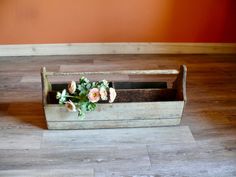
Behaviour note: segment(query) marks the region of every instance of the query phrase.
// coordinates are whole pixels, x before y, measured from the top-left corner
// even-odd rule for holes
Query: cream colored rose
[[[88,98],[90,102],[94,103],[99,101],[100,97],[99,89],[98,88],[95,88],[91,89],[88,95]]]
[[[73,94],[76,90],[76,82],[75,81],[71,81],[68,85],[68,90],[70,94]]]
[[[108,96],[106,89],[107,88],[101,87],[100,90],[100,95],[102,100],[107,100],[108,99],[107,94]]]
[[[70,100],[66,102],[65,101],[65,106],[68,111],[71,112],[76,112],[76,107],[74,103]]]
[[[109,98],[110,96],[109,103],[115,102],[114,101],[115,99],[117,94],[116,93],[115,89],[113,88],[109,88],[109,94],[110,92]]]

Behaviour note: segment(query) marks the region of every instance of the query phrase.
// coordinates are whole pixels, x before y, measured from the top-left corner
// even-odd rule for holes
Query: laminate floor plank
[[[0,151],[0,153],[2,149],[40,149],[42,136],[42,132],[40,131],[33,130],[15,129],[0,129]],[[1,157],[0,160],[1,162]]]
[[[172,127],[150,128],[135,128],[129,129],[125,128],[119,129],[111,129],[91,130],[83,130],[61,131],[44,131],[43,136],[41,148],[47,148],[51,149],[58,148],[78,148],[90,146],[96,146],[94,147],[105,146],[112,146],[116,145],[118,146],[130,144],[135,145],[157,144],[161,145],[163,144],[190,143],[194,142],[194,140],[191,132],[187,126],[181,126],[177,127]]]
[[[85,168],[77,169],[72,168],[70,169],[52,169],[44,170],[46,169],[28,170],[4,170],[0,171],[0,176],[5,177],[94,177],[94,170],[92,169],[83,169]]]
[[[68,148],[54,149],[50,149],[32,150],[27,149],[23,150],[8,150],[10,149],[0,151],[0,170],[12,170],[39,169],[43,169],[78,168],[93,168],[97,170],[118,170],[122,169],[124,170],[140,168],[141,169],[150,167],[150,162],[146,147],[146,145],[140,145],[136,146],[130,145],[129,146],[97,147],[91,147],[72,149]]]

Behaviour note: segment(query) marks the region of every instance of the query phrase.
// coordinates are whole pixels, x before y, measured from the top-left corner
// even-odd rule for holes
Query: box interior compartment
[[[167,82],[113,82],[113,84],[114,88],[118,90],[121,89],[148,89],[167,88]]]
[[[165,82],[110,82],[108,86],[116,88],[117,96],[115,100],[115,103],[130,102],[144,102],[165,101],[175,101],[176,99],[176,89],[171,88],[167,88],[167,83]],[[48,92],[47,99],[47,103],[50,104],[58,104],[58,100],[56,99],[56,95],[57,91],[62,91],[62,90],[67,88],[67,84],[65,83],[53,83],[51,84],[52,90]],[[103,103],[105,102],[101,102],[99,103]]]

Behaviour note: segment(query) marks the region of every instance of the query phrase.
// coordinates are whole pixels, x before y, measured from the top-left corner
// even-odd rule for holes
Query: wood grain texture
[[[83,43],[49,44],[35,44],[13,45],[0,45],[0,56],[27,56],[50,55],[80,55],[103,54],[183,54],[181,53],[190,54],[235,54],[236,50],[236,43],[182,43],[184,42],[178,43],[163,43],[165,42],[159,43],[155,42],[149,43],[141,43],[143,42],[132,43]]]
[[[184,101],[172,101],[168,102],[151,102],[125,103],[127,104],[122,103],[102,104],[98,104],[96,111],[86,113],[86,120],[79,120],[77,113],[72,113],[67,111],[63,105],[51,104],[45,106],[45,111],[48,116],[46,117],[48,121],[77,121],[84,122],[88,121],[113,120],[132,120],[130,119],[139,120],[162,119],[168,119],[181,118]],[[147,107],[149,111],[147,113]]]
[[[174,87],[177,91],[177,92],[176,96],[177,100],[182,100],[186,102],[187,100],[186,85],[187,69],[186,65],[181,65],[180,67],[180,71],[174,83],[173,84],[173,89]]]
[[[21,129],[23,130],[5,129],[1,130],[0,131],[0,135],[1,133],[0,140],[0,150],[3,149],[40,149],[41,142],[42,136],[42,132],[38,131],[27,130]]]
[[[80,147],[81,148],[99,146],[111,146],[128,145],[130,144],[135,145],[144,144],[142,145],[149,144],[154,144],[158,145],[169,144],[177,144],[180,142],[184,144],[187,143],[194,143],[195,141],[192,136],[191,132],[187,126],[180,126],[176,127],[171,127],[149,128],[144,128],[122,129],[101,129],[100,131],[94,130],[75,130],[63,131],[47,131],[43,133],[43,137],[42,141],[41,148],[55,149],[68,148],[76,148]]]
[[[74,168],[74,169],[81,168],[92,168],[97,170],[101,170],[114,169],[112,170],[121,169],[125,170],[139,168],[141,169],[150,167],[150,162],[146,147],[146,145],[137,145],[135,146],[131,145],[126,146],[109,146],[97,147],[75,148],[48,149],[34,150],[0,150],[0,170],[5,170],[18,169],[16,170],[32,169],[32,166],[37,169],[47,169]]]
[[[35,173],[35,177],[43,172],[63,169],[65,174],[69,174],[67,169],[88,169],[94,170],[94,177],[156,177],[163,176],[170,177],[174,176],[213,177],[217,176],[228,177],[236,176],[235,154],[236,136],[236,85],[234,81],[236,77],[236,64],[235,55],[95,55],[83,55],[78,56],[58,56],[42,57],[38,56],[30,57],[0,57],[0,89],[1,93],[0,106],[0,145],[4,149],[0,149],[0,168],[5,176],[7,170],[12,176],[20,170],[24,173]],[[188,81],[187,85],[188,95],[188,101],[186,105],[180,127],[147,128],[127,131],[122,129],[109,130],[63,131],[47,131],[41,101],[41,87],[39,82],[30,82],[22,79],[38,77],[41,66],[46,66],[50,71],[58,72],[69,64],[69,66],[64,68],[66,72],[70,71],[72,64],[84,71],[92,71],[165,69],[177,68],[182,64],[186,64],[188,68]],[[131,81],[165,81],[172,82],[175,76],[145,75],[138,77],[134,75],[126,75],[124,79]],[[42,139],[40,145],[38,142],[40,135]]]
[[[117,120],[105,121],[107,120],[99,121],[83,121],[85,122],[77,121],[69,121],[65,122],[61,121],[48,121],[47,124],[48,129],[55,130],[74,130],[79,129],[77,130],[92,129],[97,129],[116,128],[130,128],[149,127],[168,126],[175,126],[180,124],[181,118],[175,118],[171,119],[155,119],[149,120],[151,119],[142,120],[138,120],[132,119],[134,120]]]
[[[85,168],[77,169],[72,168],[70,169],[52,169],[44,170],[46,169],[26,170],[4,170],[0,171],[0,176],[7,177],[56,177],[54,176],[61,177],[94,177],[94,170],[92,169],[83,169]]]

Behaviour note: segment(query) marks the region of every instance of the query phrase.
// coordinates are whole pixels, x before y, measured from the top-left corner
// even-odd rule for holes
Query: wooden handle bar
[[[138,75],[142,74],[145,75],[162,74],[168,74],[166,75],[173,74],[179,74],[179,71],[174,69],[168,70],[130,70],[112,71],[104,71],[86,72],[46,72],[46,68],[45,71],[45,75],[48,76],[60,76],[77,75],[90,75],[99,74],[103,75],[112,74],[123,74],[134,75]]]

